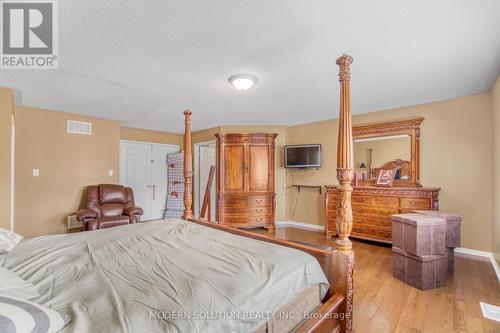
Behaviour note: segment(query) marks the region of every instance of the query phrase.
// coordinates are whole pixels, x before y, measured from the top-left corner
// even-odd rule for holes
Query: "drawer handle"
[[[262,222],[263,219],[261,218],[256,218],[256,222]]]
[[[254,210],[258,213],[262,212],[264,210],[261,208],[259,209]]]
[[[255,202],[258,203],[262,203],[265,201],[262,199],[256,199]]]

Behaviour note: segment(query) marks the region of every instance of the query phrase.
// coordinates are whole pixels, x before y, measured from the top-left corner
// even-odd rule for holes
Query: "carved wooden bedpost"
[[[339,250],[344,251],[351,250],[352,244],[349,238],[352,228],[352,218],[351,196],[352,188],[351,183],[354,174],[353,145],[352,126],[350,108],[350,65],[353,61],[352,57],[343,54],[336,62],[340,67],[339,75],[340,85],[340,103],[339,126],[337,156],[337,178],[339,182],[337,215],[336,220],[337,232],[340,237],[336,240],[336,244]]]
[[[184,194],[184,210],[182,218],[186,220],[193,216],[192,207],[192,179],[193,175],[192,170],[192,164],[191,123],[191,111],[188,109],[184,111],[185,119],[185,125],[184,148],[184,179],[185,183]]]
[[[339,282],[334,287],[336,292],[345,295],[346,299],[343,305],[343,311],[346,319],[342,321],[342,332],[352,332],[353,279],[354,263],[354,253],[352,250],[352,244],[349,238],[352,228],[352,222],[353,218],[352,214],[351,197],[352,188],[351,183],[354,174],[353,145],[352,126],[350,108],[350,65],[353,61],[352,57],[344,54],[336,62],[340,67],[339,73],[340,89],[340,107],[338,140],[337,161],[337,178],[339,182],[338,195],[338,203],[336,219],[336,225],[338,237],[336,241],[337,249],[334,254],[333,269],[335,273],[335,281]]]

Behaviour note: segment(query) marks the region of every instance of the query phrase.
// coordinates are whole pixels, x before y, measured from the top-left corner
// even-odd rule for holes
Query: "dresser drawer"
[[[385,227],[392,228],[392,226],[391,215],[383,216],[378,215],[374,214],[358,214],[354,212],[353,217],[354,223],[362,226],[366,226]]]
[[[384,216],[388,216],[399,213],[398,206],[377,206],[371,205],[373,206],[366,205],[352,204],[352,209],[353,213],[364,214],[378,214]],[[336,215],[337,206],[336,202],[328,206],[328,213]]]
[[[351,200],[352,204],[372,205],[373,199],[373,197],[360,195],[351,195]]]
[[[372,204],[375,205],[379,205],[395,207],[397,208],[399,204],[399,200],[398,197],[389,197],[379,196],[375,196],[374,198],[373,196],[373,200]]]
[[[351,198],[352,205],[356,205],[361,206],[361,205],[368,206],[380,205],[398,208],[399,202],[397,197],[374,197],[357,195],[353,194]],[[329,207],[336,207],[337,203],[337,195],[333,195],[335,196],[330,196],[328,204],[329,204]]]
[[[268,205],[264,206],[246,207],[245,208],[241,207],[228,206],[230,207],[224,206],[222,209],[224,215],[243,215],[254,216],[269,215],[271,212],[271,207]]]
[[[424,198],[401,198],[401,209],[419,209],[424,210],[431,209],[431,203],[430,199]]]
[[[232,196],[226,195],[223,200],[223,207],[231,207],[229,206],[235,207],[256,206],[271,206],[272,202],[272,197],[268,195],[260,195],[238,196]]]
[[[352,207],[353,213],[362,214],[369,214],[385,216],[389,216],[394,214],[398,214],[398,207],[396,206],[393,207],[389,206],[371,206],[357,205],[353,205]]]
[[[250,206],[270,206],[272,203],[272,197],[268,196],[262,196],[257,195],[253,196],[248,196],[246,202],[247,205]]]
[[[236,225],[255,224],[270,224],[271,222],[271,218],[268,214],[264,216],[252,216],[248,217],[240,216],[224,216],[222,220],[222,224]]]
[[[378,227],[366,226],[358,225],[354,225],[352,229],[352,236],[356,237],[369,239],[374,240],[378,240],[386,242],[392,242],[392,228]]]

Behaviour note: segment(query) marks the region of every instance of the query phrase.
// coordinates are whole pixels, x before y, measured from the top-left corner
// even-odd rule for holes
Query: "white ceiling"
[[[219,125],[243,124],[290,125],[337,117],[339,89],[335,59],[344,52],[353,56],[351,92],[352,112],[356,114],[418,104],[489,91],[500,70],[500,0],[380,1],[354,1],[228,0],[206,1],[182,0],[173,1],[59,0],[59,70],[53,71],[1,70],[0,85],[18,89],[21,93],[20,104],[117,120],[127,126],[178,132],[183,131],[182,110],[190,107],[193,112],[193,126],[195,130]],[[257,76],[259,81],[250,91],[238,92],[226,80],[236,73],[249,73]]]

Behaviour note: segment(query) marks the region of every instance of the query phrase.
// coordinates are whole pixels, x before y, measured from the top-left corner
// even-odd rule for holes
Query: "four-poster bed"
[[[354,257],[349,236],[352,226],[350,199],[352,171],[352,138],[349,109],[349,66],[353,59],[345,55],[336,60],[340,67],[341,93],[338,168],[337,176],[340,182],[337,221],[339,238],[336,242],[337,249],[319,247],[310,244],[279,239],[269,234],[258,234],[209,222],[194,216],[192,207],[191,111],[185,111],[184,173],[185,183],[183,219],[173,219],[143,222],[86,232],[45,236],[26,240],[17,245],[6,255],[0,257],[0,265],[16,274],[36,289],[40,295],[29,300],[59,312],[70,320],[62,332],[187,332],[352,332],[353,279]],[[257,317],[270,313],[275,314],[270,317]],[[296,317],[286,317],[293,311]]]
[[[335,61],[339,65],[340,97],[339,129],[337,159],[337,178],[339,182],[339,196],[337,212],[337,232],[339,236],[336,242],[337,249],[325,248],[319,248],[313,245],[284,240],[263,234],[259,234],[226,226],[215,224],[193,215],[192,206],[192,187],[191,118],[192,112],[188,110],[184,111],[185,119],[184,152],[184,163],[185,191],[184,202],[185,206],[183,219],[204,226],[220,230],[241,236],[300,250],[309,254],[316,258],[329,282],[330,287],[321,307],[317,309],[316,314],[301,324],[295,332],[352,332],[354,254],[349,236],[352,228],[351,185],[354,169],[353,141],[350,108],[350,65],[353,60],[349,55],[343,55]]]

